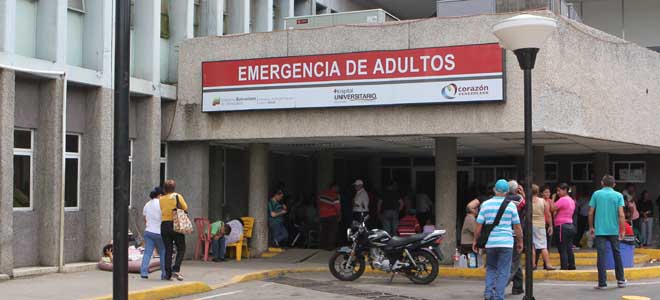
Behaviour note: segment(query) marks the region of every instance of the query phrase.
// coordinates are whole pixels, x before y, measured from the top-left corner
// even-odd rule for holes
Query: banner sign
[[[386,51],[377,51],[336,54],[206,62],[202,62],[202,108],[203,112],[275,109],[420,104],[488,101],[504,101],[503,51],[498,44],[473,45]]]

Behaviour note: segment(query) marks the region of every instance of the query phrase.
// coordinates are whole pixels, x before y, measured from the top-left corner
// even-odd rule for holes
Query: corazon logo
[[[446,86],[441,90],[442,96],[448,99],[453,99],[456,97],[457,91],[457,85],[452,83]]]
[[[212,102],[212,106],[216,106],[221,104],[220,98],[218,97],[217,97],[213,99]]]

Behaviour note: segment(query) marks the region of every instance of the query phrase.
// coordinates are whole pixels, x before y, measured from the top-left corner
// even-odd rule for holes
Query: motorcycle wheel
[[[415,284],[429,284],[435,280],[439,272],[439,263],[437,259],[430,253],[425,251],[416,251],[411,254],[413,259],[417,265],[416,269],[413,265],[413,269],[406,272],[406,276]]]
[[[361,256],[357,256],[351,261],[351,265],[346,268],[346,263],[350,255],[346,253],[334,253],[329,261],[329,267],[330,271],[334,277],[342,281],[353,281],[359,278],[364,272],[366,268],[365,259]]]

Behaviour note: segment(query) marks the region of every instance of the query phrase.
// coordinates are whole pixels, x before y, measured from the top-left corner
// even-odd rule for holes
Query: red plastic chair
[[[204,250],[204,261],[208,261],[209,248],[211,247],[211,227],[209,219],[205,218],[195,218],[194,221],[197,230],[195,231],[198,233],[198,237],[195,249],[195,254],[194,258],[195,260],[199,259],[199,251],[203,242]]]

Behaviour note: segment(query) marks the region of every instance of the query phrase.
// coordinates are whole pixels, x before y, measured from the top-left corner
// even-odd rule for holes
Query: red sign
[[[309,23],[309,19],[298,19],[300,20],[296,20],[296,24],[307,24]]]
[[[461,77],[480,76],[503,73],[503,52],[498,44],[489,44],[413,49],[405,50],[360,52],[341,54],[318,55],[207,62],[202,63],[202,79],[204,88],[225,88],[252,85],[274,85],[294,83],[333,82],[368,80],[427,77]]]

